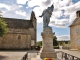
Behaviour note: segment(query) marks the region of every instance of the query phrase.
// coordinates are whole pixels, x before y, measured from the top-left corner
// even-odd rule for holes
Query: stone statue
[[[52,3],[51,7],[49,7],[43,11],[42,15],[38,17],[42,17],[43,15],[43,27],[48,27],[49,21],[50,23],[50,18],[52,14],[54,7]]]

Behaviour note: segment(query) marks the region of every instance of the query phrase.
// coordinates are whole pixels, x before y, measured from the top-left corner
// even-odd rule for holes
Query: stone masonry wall
[[[8,34],[9,33],[24,33],[29,34],[29,30],[27,29],[21,29],[9,28]]]
[[[25,30],[20,30],[22,31],[18,30],[11,30],[10,28],[10,30],[9,33],[4,36],[5,37],[0,37],[0,49],[30,49],[31,47],[31,35],[28,34],[29,31]],[[11,33],[10,31],[20,31],[18,32]],[[26,31],[27,31],[27,32],[26,33]]]
[[[80,25],[78,25],[76,26],[70,27],[70,32],[71,44],[71,49],[80,49]]]
[[[34,46],[36,46],[36,32],[34,28],[29,28],[29,32],[31,33],[29,33],[31,36],[31,40],[35,41],[34,42]]]

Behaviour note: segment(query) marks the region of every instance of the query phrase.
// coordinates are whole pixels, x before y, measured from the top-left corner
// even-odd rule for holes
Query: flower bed
[[[56,60],[53,58],[44,58],[44,60]]]

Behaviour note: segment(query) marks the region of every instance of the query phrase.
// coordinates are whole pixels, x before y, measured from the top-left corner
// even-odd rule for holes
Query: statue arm
[[[44,15],[44,10],[42,14],[43,15],[38,16],[41,17]]]

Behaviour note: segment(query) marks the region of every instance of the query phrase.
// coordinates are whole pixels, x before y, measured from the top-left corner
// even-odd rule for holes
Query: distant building
[[[32,43],[30,42],[33,42],[33,46],[37,45],[36,44],[36,18],[34,12],[32,11],[30,20],[19,19],[11,18],[5,18],[3,19],[7,22],[9,30],[7,34],[2,37],[0,37],[0,49],[31,49],[31,47]]]
[[[77,11],[76,13],[76,17],[77,17],[70,26],[70,32],[71,44],[71,49],[80,49],[80,11]]]

